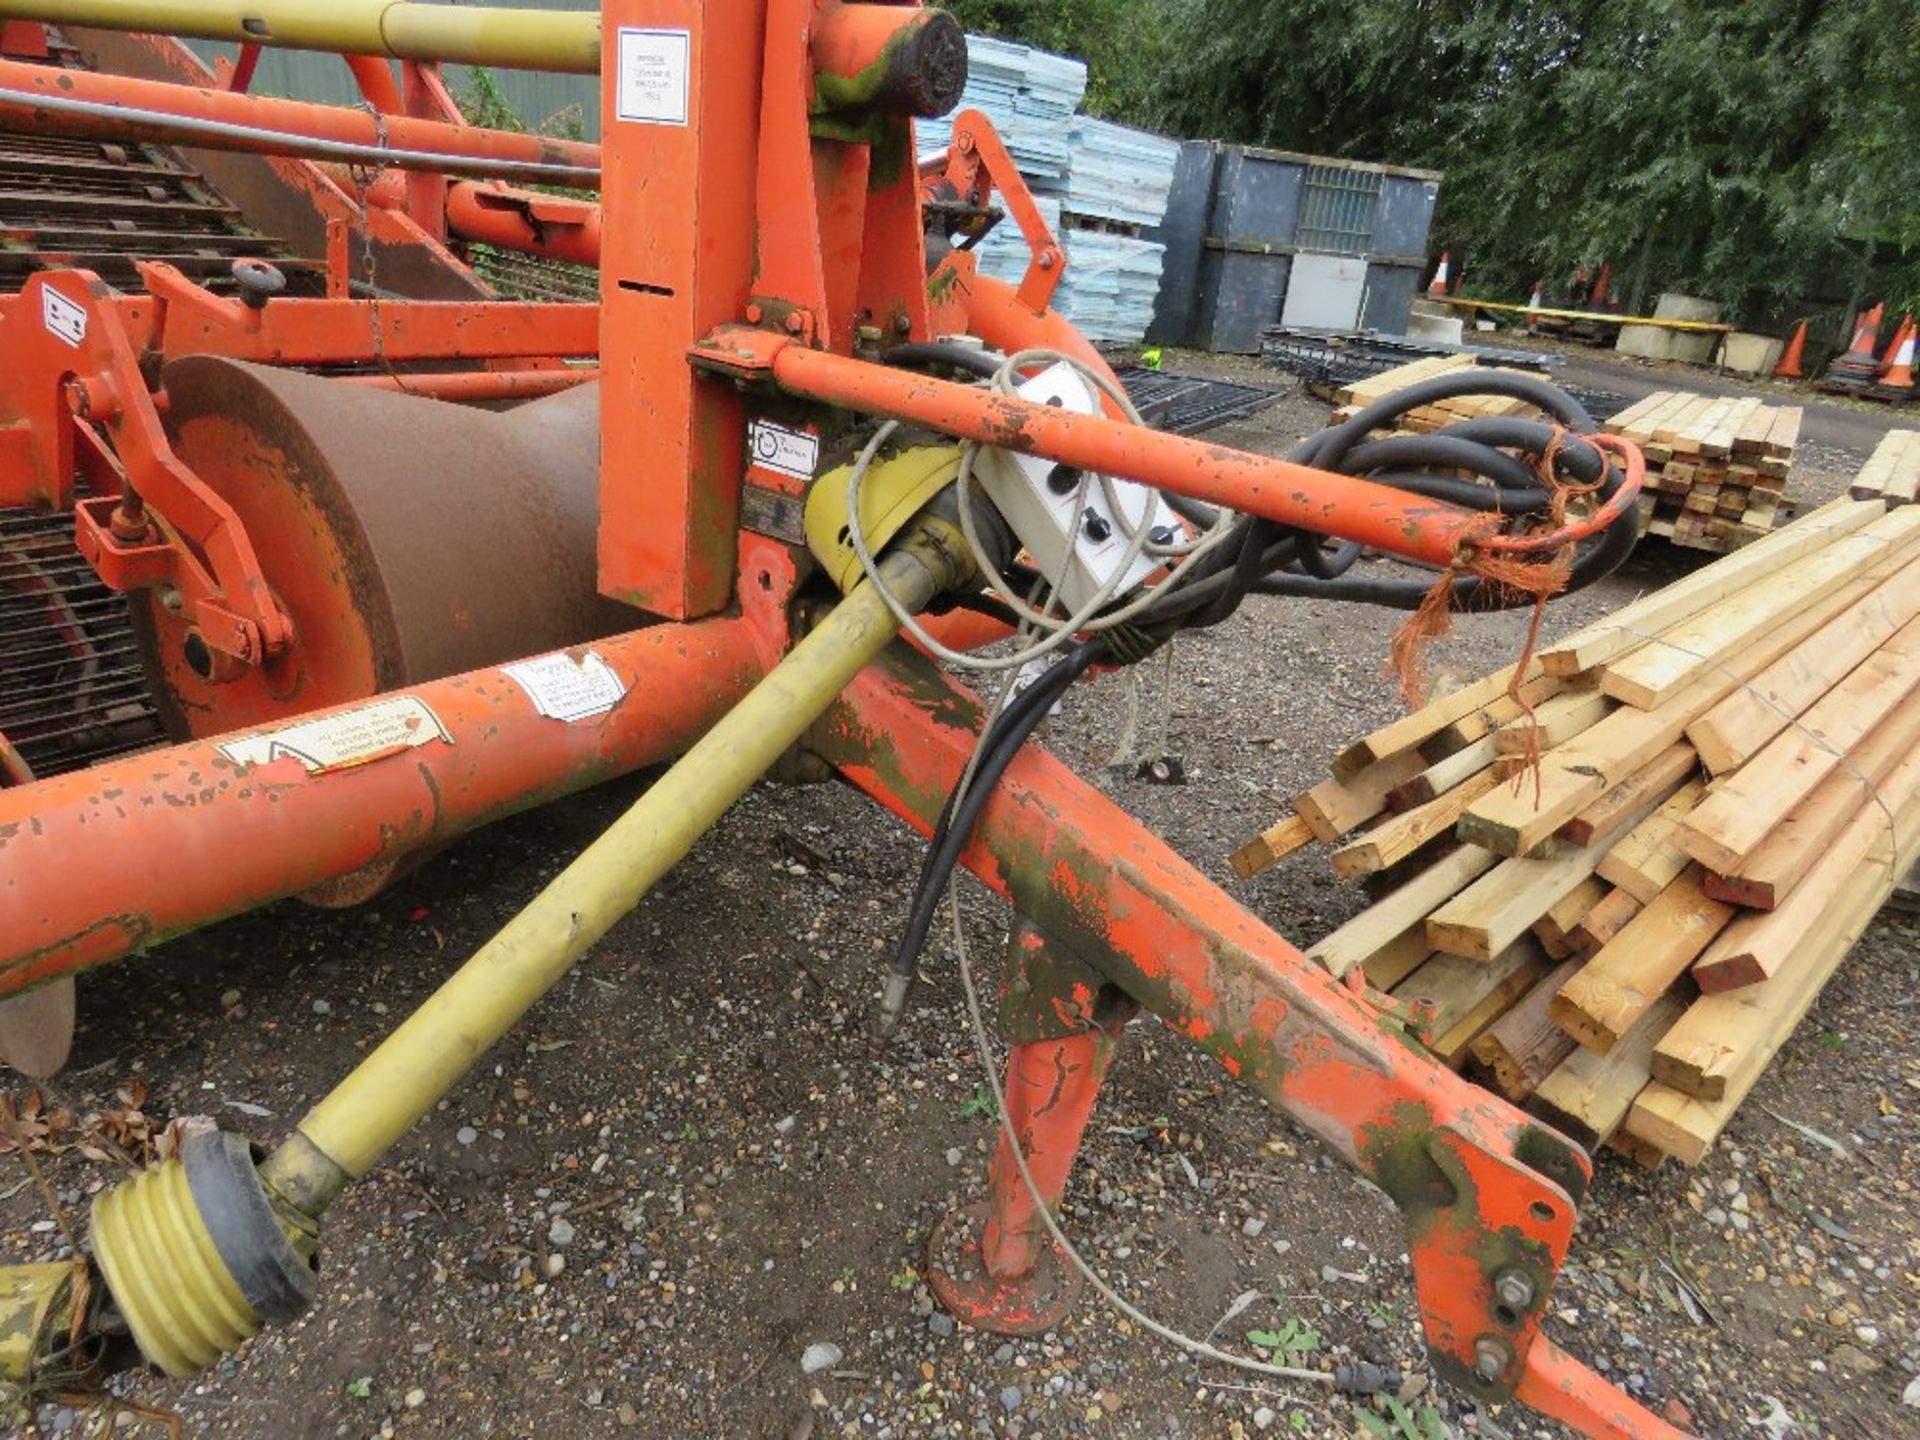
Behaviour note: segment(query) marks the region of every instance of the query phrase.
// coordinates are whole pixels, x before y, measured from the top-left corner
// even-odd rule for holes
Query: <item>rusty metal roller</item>
[[[136,626],[164,720],[177,739],[206,736],[585,641],[639,624],[639,615],[596,594],[598,386],[589,384],[499,413],[289,371],[201,355],[175,361],[164,370],[168,425],[178,456],[237,512],[257,552],[264,575],[293,622],[296,640],[288,653],[262,666],[223,665],[157,595],[136,603]]]

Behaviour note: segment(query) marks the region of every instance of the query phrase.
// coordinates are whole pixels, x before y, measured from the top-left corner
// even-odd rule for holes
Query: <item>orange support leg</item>
[[[1138,1007],[1099,977],[1054,954],[1032,926],[1021,921],[1009,938],[1008,985],[1002,999],[1003,1026],[1012,1038],[1004,1090],[1007,1112],[989,1174],[989,1198],[951,1213],[938,1226],[929,1242],[928,1285],[946,1309],[970,1325],[998,1334],[1038,1334],[1055,1327],[1077,1303],[1082,1279],[1049,1235],[1040,1207],[1057,1210],[1119,1037]],[[1034,1184],[1030,1188],[1014,1154],[1016,1139]]]

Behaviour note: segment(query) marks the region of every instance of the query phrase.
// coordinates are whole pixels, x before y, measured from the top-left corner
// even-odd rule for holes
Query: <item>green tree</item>
[[[1747,315],[1793,315],[1805,294],[1864,281],[1876,257],[1896,308],[1920,308],[1920,7],[1911,0],[1213,0],[958,0],[963,24],[1087,58],[1094,74],[1090,109],[1173,133],[1445,169],[1434,243],[1469,255],[1470,277],[1509,292],[1611,258],[1631,300],[1647,303],[1660,288],[1706,293]]]
[[[1581,3],[1356,0],[1270,5],[1257,0],[1174,0],[1173,28],[1191,38],[1135,102],[1134,114],[1188,132],[1446,169],[1435,242],[1467,251],[1481,276],[1509,289],[1611,256],[1638,299],[1657,287],[1700,291],[1748,312],[1787,306],[1824,278],[1863,273],[1876,246],[1905,253],[1902,287],[1920,291],[1920,14],[1909,0],[1591,0]]]

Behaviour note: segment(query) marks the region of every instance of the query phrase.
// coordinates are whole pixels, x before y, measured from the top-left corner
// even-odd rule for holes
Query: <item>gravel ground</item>
[[[917,839],[843,787],[759,787],[395,1153],[329,1213],[320,1302],[306,1318],[186,1385],[143,1379],[132,1390],[206,1436],[1083,1436],[1342,1436],[1365,1432],[1351,1401],[1194,1365],[1089,1301],[1053,1335],[1011,1342],[954,1327],[917,1277],[926,1234],[943,1212],[980,1194],[993,1134],[951,964],[936,959],[900,1036],[881,1043],[867,1023],[921,852]],[[1915,1433],[1920,1390],[1920,1210],[1912,1148],[1920,1087],[1911,1023],[1916,931],[1890,916],[1877,923],[1704,1166],[1647,1174],[1607,1154],[1551,1311],[1554,1337],[1705,1436],[1883,1437]],[[1385,1200],[1154,1020],[1129,1032],[1067,1198],[1065,1225],[1114,1284],[1160,1320],[1246,1350],[1246,1332],[1293,1330],[1310,1365],[1357,1356],[1405,1367],[1404,1399],[1470,1435],[1561,1436],[1517,1409],[1477,1415],[1427,1383],[1400,1227]],[[641,790],[628,780],[503,824],[454,847],[361,911],[328,913],[290,902],[213,928],[85,982],[74,1066],[52,1090],[78,1110],[113,1106],[116,1087],[140,1078],[154,1119],[203,1112],[269,1141]],[[1230,624],[1180,643],[1168,747],[1185,757],[1190,784],[1155,788],[1110,775],[1126,682],[1108,678],[1071,696],[1048,742],[1225,884],[1227,853],[1321,774],[1332,748],[1397,712],[1380,668],[1393,618],[1371,611],[1257,598]],[[1316,853],[1304,853],[1236,890],[1245,903],[1304,945],[1362,905]],[[1554,607],[1547,629],[1559,634],[1704,559],[1653,544],[1604,586]],[[0,1229],[9,1260],[63,1254],[47,1208],[15,1162],[0,1156]],[[1524,620],[1509,615],[1464,623],[1435,658],[1461,677],[1487,671],[1516,654]],[[1324,406],[1295,395],[1215,438],[1272,452],[1322,421]],[[114,1169],[67,1154],[49,1167],[63,1208],[76,1217]],[[989,971],[1005,913],[969,884],[972,945]],[[1835,449],[1794,482],[1807,501],[1833,494],[1858,457]],[[93,1420],[47,1403],[41,1430],[76,1433]],[[1207,360],[1230,378],[1273,378],[1255,365]],[[1144,688],[1149,732],[1161,705],[1157,669]]]

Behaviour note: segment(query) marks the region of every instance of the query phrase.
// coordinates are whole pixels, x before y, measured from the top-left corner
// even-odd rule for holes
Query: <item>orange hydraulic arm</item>
[[[279,895],[362,883],[469,826],[684,748],[789,651],[827,590],[789,512],[882,416],[919,426],[950,453],[952,436],[1132,480],[1444,569],[1477,549],[1541,554],[1619,518],[1638,487],[1638,454],[1608,441],[1627,479],[1592,516],[1556,530],[1495,535],[1501,521],[1379,484],[1040,405],[879,364],[889,346],[970,331],[1006,351],[1041,344],[1093,359],[1047,303],[1066,261],[984,119],[964,113],[943,169],[914,163],[911,117],[951,110],[964,78],[965,42],[921,7],[818,0],[606,0],[602,148],[172,85],[142,90],[105,76],[0,67],[17,122],[290,154],[411,150],[437,174],[604,179],[605,210],[488,185],[451,185],[444,206],[454,234],[600,264],[601,306],[518,307],[329,299],[226,300],[151,268],[147,297],[114,297],[82,272],[44,274],[0,315],[16,373],[1,384],[0,477],[12,493],[69,500],[76,462],[105,493],[81,510],[81,534],[124,585],[174,583],[189,603],[252,628],[244,651],[298,645],[238,527],[170,457],[150,376],[168,356],[210,351],[273,364],[353,365],[403,386],[380,362],[600,356],[598,585],[659,622],[594,646],[623,687],[617,703],[577,724],[553,718],[499,667],[425,683],[345,708],[348,734],[397,719],[391,742],[327,759],[342,716],[176,747],[0,795],[0,992],[47,980]],[[1058,1318],[1071,1288],[1054,1293],[1034,1224],[1064,1182],[1131,1006],[1151,1009],[1378,1184],[1404,1211],[1427,1341],[1439,1371],[1482,1400],[1520,1399],[1600,1440],[1673,1440],[1679,1433],[1551,1344],[1541,1328],[1592,1166],[1580,1148],[1436,1063],[1094,789],[1041,752],[1024,751],[1006,768],[962,859],[1016,908],[1034,990],[1011,1029],[1010,1081],[1059,1076],[1058,1106],[1015,1105],[983,1226],[943,1226],[931,1271],[943,1298],[976,1325],[1012,1329]],[[979,739],[980,705],[923,656],[897,645],[859,674],[801,745],[918,829],[933,827]],[[986,285],[930,215],[977,232],[998,189],[1034,253],[1019,287]],[[317,1240],[317,1216],[290,1190],[259,1241]],[[251,1320],[289,1318],[301,1296],[243,1294]],[[560,382],[424,381],[454,395]],[[1033,1157],[1037,1202],[1005,1152]],[[104,101],[137,108],[116,126],[90,108]],[[56,88],[90,110],[61,113]]]
[[[144,141],[317,158],[353,158],[405,169],[516,178],[589,187],[599,183],[600,148],[588,143],[458,125],[432,120],[108,75],[0,59],[0,122],[12,127],[98,139]]]

